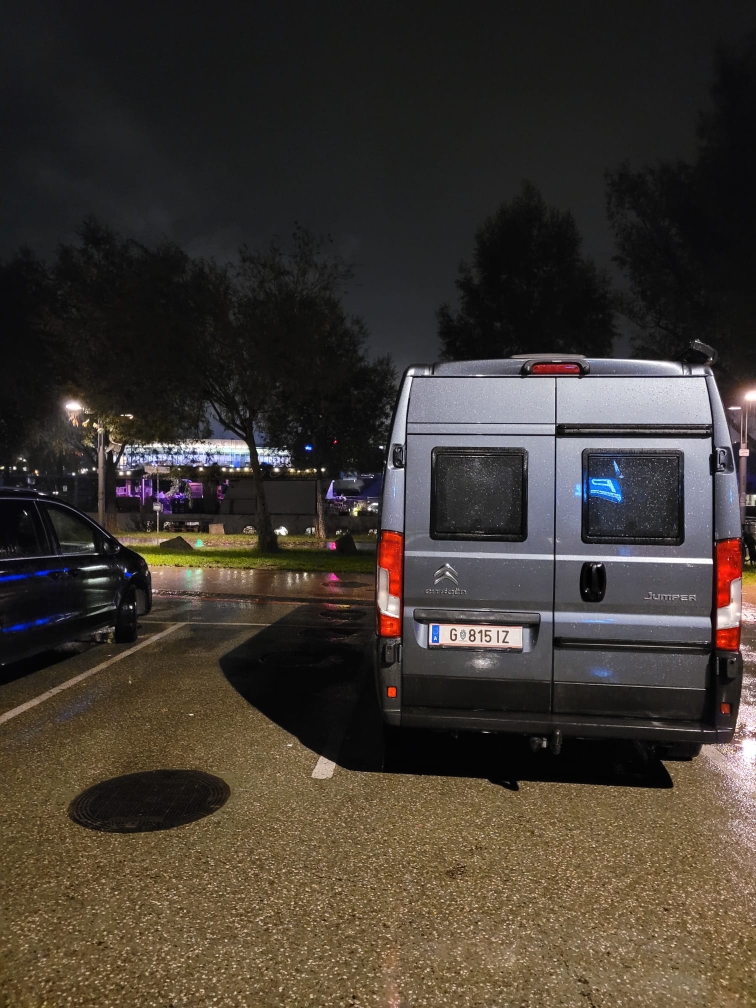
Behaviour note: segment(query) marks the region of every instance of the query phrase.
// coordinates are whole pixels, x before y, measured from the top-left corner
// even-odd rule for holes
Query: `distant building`
[[[125,469],[137,469],[146,465],[171,466],[207,466],[216,464],[222,467],[243,469],[250,466],[250,454],[245,442],[237,439],[204,439],[173,443],[156,443],[126,446],[118,468]],[[278,467],[288,467],[291,463],[291,456],[287,449],[258,447],[257,452],[260,463]]]

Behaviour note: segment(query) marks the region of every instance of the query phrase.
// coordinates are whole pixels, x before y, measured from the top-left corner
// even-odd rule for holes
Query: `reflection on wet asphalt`
[[[6,914],[0,929],[0,1006],[175,1006],[375,1006],[381,1008],[609,1006],[725,1008],[756,1003],[756,716],[753,672],[756,622],[745,627],[746,677],[736,744],[708,748],[696,762],[661,762],[633,744],[568,741],[560,757],[531,752],[518,738],[407,732],[381,768],[381,734],[363,658],[373,619],[371,607],[337,603],[318,574],[322,600],[298,604],[293,580],[288,601],[162,596],[141,630],[143,637],[179,622],[183,627],[2,726],[0,744],[2,855]],[[232,796],[216,813],[179,828],[133,835],[99,833],[78,827],[65,813],[75,796],[102,780],[158,769],[199,770],[228,782]],[[0,683],[0,709],[7,710],[120,652],[116,645],[99,645],[37,659]],[[332,778],[312,779],[320,758],[336,763]]]

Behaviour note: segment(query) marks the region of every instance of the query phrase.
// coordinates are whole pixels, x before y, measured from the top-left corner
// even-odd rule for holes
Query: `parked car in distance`
[[[103,629],[114,628],[116,642],[124,643],[136,640],[138,615],[150,612],[152,601],[150,570],[141,556],[123,545],[80,510],[34,490],[0,487],[0,665],[79,639],[84,639]]]

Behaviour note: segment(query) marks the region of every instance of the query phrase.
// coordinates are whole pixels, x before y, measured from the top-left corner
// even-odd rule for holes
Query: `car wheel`
[[[116,643],[131,643],[137,640],[137,605],[136,594],[133,589],[128,589],[123,595],[117,611],[114,632],[114,639]]]
[[[702,748],[702,744],[690,743],[670,743],[657,745],[657,755],[661,760],[672,761],[690,761],[699,755]]]

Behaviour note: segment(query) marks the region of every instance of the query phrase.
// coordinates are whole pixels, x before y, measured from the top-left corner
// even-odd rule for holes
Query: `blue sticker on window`
[[[591,477],[589,480],[589,495],[593,497],[597,497],[617,503],[622,503],[622,491],[617,480],[609,478]]]

